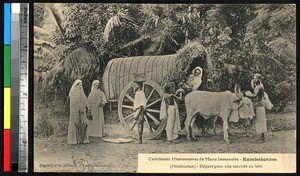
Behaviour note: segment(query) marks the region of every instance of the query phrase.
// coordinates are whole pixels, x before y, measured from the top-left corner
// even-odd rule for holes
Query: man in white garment
[[[142,144],[143,127],[144,123],[144,113],[146,106],[147,100],[145,95],[142,89],[143,87],[143,82],[145,82],[146,81],[143,75],[141,74],[134,74],[134,87],[135,91],[134,102],[134,119],[135,119],[138,126],[138,143],[141,144]]]

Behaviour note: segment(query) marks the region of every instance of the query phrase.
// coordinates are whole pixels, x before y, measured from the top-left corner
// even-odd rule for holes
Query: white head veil
[[[76,80],[73,84],[71,88],[69,93],[70,101],[70,109],[75,108],[75,109],[80,108],[85,106],[86,104],[87,99],[85,94],[83,90],[84,89],[77,89],[79,88],[75,86],[79,84],[79,83],[83,83],[82,82],[81,80]]]
[[[73,83],[73,84],[69,92],[68,98],[69,96],[70,98],[75,90],[76,92],[75,86],[80,83],[82,83],[82,81],[78,79]]]
[[[196,71],[196,70],[200,70],[200,75],[198,76],[202,78],[203,70],[200,66],[198,66],[194,68],[192,72],[194,75]]]
[[[96,83],[100,84],[100,81],[96,80],[95,80],[92,82],[91,91],[88,97],[87,103],[89,104],[98,103],[99,101],[103,103],[104,103],[108,102],[106,100],[106,98],[104,94],[100,89],[95,87],[95,84],[98,84]]]
[[[90,93],[92,93],[98,90],[100,89],[98,88],[97,87],[96,89],[95,84],[99,84],[101,83],[97,80],[95,80],[92,82],[91,91]]]

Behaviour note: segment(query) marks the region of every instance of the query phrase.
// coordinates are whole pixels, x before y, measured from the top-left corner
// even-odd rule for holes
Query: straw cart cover
[[[104,73],[102,82],[103,82],[104,93],[109,101],[118,102],[118,115],[123,126],[126,132],[133,137],[137,137],[137,127],[135,127],[135,123],[133,117],[133,100],[134,96],[133,83],[133,77],[134,73],[140,73],[145,75],[146,81],[143,87],[147,100],[147,104],[145,117],[145,123],[144,138],[148,139],[152,139],[158,136],[164,129],[166,125],[166,120],[159,120],[161,98],[163,94],[162,86],[171,81],[177,82],[182,80],[194,67],[200,65],[207,72],[207,62],[206,53],[203,47],[197,43],[188,45],[175,54],[171,55],[151,56],[141,56],[112,59],[107,65]]]

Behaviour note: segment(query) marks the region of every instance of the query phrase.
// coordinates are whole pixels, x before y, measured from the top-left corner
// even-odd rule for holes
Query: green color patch
[[[11,85],[11,46],[4,46],[4,87],[10,87]]]

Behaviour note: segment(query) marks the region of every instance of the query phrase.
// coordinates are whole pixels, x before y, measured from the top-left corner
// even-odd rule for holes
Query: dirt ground
[[[101,138],[90,138],[91,143],[74,146],[67,145],[67,140],[66,136],[53,135],[48,138],[34,138],[34,170],[40,172],[53,172],[57,171],[64,172],[136,172],[137,166],[138,153],[226,153],[296,153],[296,132],[294,127],[293,129],[282,127],[282,123],[278,126],[275,122],[282,120],[290,126],[295,126],[295,113],[290,113],[286,114],[273,114],[268,122],[272,122],[266,135],[267,142],[263,143],[257,143],[253,142],[260,136],[254,133],[252,137],[246,137],[243,130],[235,128],[231,130],[232,136],[230,136],[231,144],[226,144],[223,139],[220,126],[217,129],[217,135],[210,134],[206,136],[202,136],[199,132],[196,133],[197,141],[187,141],[185,133],[183,134],[172,144],[167,144],[163,135],[159,139],[153,140],[148,140],[141,144],[130,143],[120,144],[103,142]],[[106,138],[111,137],[120,137],[129,138],[124,131],[120,123],[112,123],[105,126]]]

